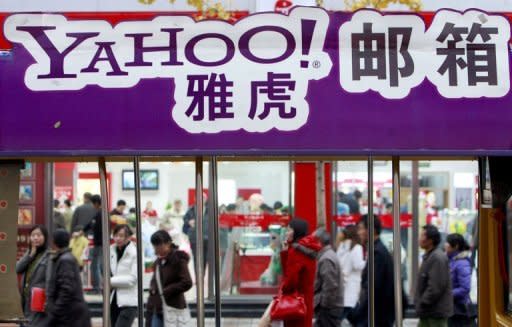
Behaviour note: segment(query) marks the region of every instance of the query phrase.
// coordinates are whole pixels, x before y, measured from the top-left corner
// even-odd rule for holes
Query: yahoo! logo
[[[220,21],[208,21],[196,22],[187,16],[161,16],[149,21],[126,21],[112,27],[108,22],[99,20],[68,20],[61,14],[16,14],[8,17],[3,28],[8,39],[25,47],[36,60],[25,72],[25,83],[30,90],[41,91],[78,90],[90,85],[98,85],[105,88],[131,88],[143,78],[174,78],[176,104],[172,110],[172,118],[182,127],[192,133],[214,133],[222,131],[243,129],[253,132],[264,132],[274,128],[281,130],[296,130],[306,123],[310,108],[305,99],[309,80],[325,78],[333,66],[330,57],[323,49],[330,17],[324,10],[316,8],[296,8],[288,16],[272,13],[250,16],[233,25]]]
[[[187,41],[184,47],[184,56],[189,63],[199,66],[206,67],[222,66],[234,58],[236,48],[240,49],[240,54],[246,59],[254,63],[265,64],[277,63],[285,60],[293,54],[296,45],[295,40],[291,32],[284,28],[276,26],[262,26],[248,30],[240,36],[237,48],[232,38],[220,33],[206,33],[197,35]],[[184,30],[183,28],[159,28],[159,34],[167,34],[165,40],[168,44],[157,46],[146,46],[145,43],[149,43],[151,38],[155,37],[155,33],[125,33],[124,38],[133,39],[132,60],[123,63],[123,70],[119,63],[114,47],[120,40],[100,41],[94,41],[94,47],[87,49],[94,54],[86,67],[80,69],[80,73],[99,73],[97,66],[102,61],[107,62],[111,69],[105,76],[128,76],[128,67],[142,67],[153,66],[152,62],[144,60],[144,55],[150,53],[165,53],[169,59],[158,62],[163,66],[182,66],[184,63],[178,59],[178,34]],[[40,79],[77,78],[78,73],[66,73],[64,67],[65,58],[82,45],[89,39],[99,38],[102,32],[71,32],[64,35],[71,40],[68,46],[61,51],[56,46],[57,41],[49,38],[49,32],[56,30],[56,26],[19,26],[15,30],[28,33],[45,53],[49,60],[49,73],[36,76]],[[272,32],[284,38],[286,47],[283,49],[283,53],[275,57],[265,58],[258,56],[249,46],[250,41],[258,35],[266,32]],[[203,41],[215,42],[217,47],[224,48],[225,52],[221,58],[212,60],[202,59],[196,54],[199,44]],[[306,25],[310,21],[306,21],[302,24]]]
[[[234,26],[220,21],[195,22],[192,18],[184,16],[160,16],[151,21],[123,22],[113,27],[107,22],[99,20],[68,21],[62,14],[16,14],[7,18],[4,29],[8,39],[25,47],[37,61],[35,65],[30,66],[26,74],[26,85],[33,90],[68,90],[79,89],[87,85],[95,84],[105,87],[131,87],[141,78],[162,77],[175,77],[180,71],[211,70],[232,64],[253,65],[261,69],[261,65],[286,64],[297,61],[302,69],[307,69],[311,61],[319,62],[317,57],[322,49],[329,17],[323,10],[298,8],[289,17],[275,14],[254,15],[241,21]],[[315,75],[324,70],[314,69]]]

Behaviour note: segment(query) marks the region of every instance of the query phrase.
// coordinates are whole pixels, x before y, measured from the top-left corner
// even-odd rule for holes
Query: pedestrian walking
[[[116,327],[122,327],[131,326],[137,315],[138,298],[137,281],[137,252],[135,244],[129,240],[133,233],[127,224],[119,224],[114,227],[113,233],[114,243],[111,247],[110,252],[110,264],[112,276],[110,279],[112,289],[111,300],[111,326]]]
[[[363,248],[357,234],[357,227],[354,225],[349,225],[342,232],[342,236],[337,251],[337,255],[339,259],[343,275],[343,285],[344,297],[343,295],[344,306],[342,316],[342,321],[350,313],[357,304],[361,288],[361,279],[363,270],[366,265],[364,258]]]
[[[90,223],[97,213],[97,211],[91,202],[92,194],[88,192],[83,194],[83,204],[77,207],[73,213],[71,225],[71,230],[73,230],[77,225],[86,226]]]
[[[206,269],[207,262],[207,258],[209,239],[209,226],[208,228],[209,220],[208,218],[209,214],[209,208],[207,195],[203,192],[204,206],[202,220],[202,231],[201,231],[197,231],[197,210],[196,205],[191,206],[186,212],[183,218],[183,225],[182,230],[184,234],[188,236],[194,262],[194,269],[196,284],[198,279],[197,262],[198,257],[197,252],[197,233],[202,232],[203,238],[203,253],[204,253],[202,262],[203,280],[204,278],[204,273]]]
[[[281,259],[283,270],[283,276],[280,287],[280,293],[285,295],[296,294],[303,296],[306,308],[306,313],[303,318],[286,320],[284,322],[284,327],[311,327],[314,313],[313,301],[314,297],[314,287],[316,268],[316,258],[318,253],[322,247],[317,238],[313,235],[306,236],[308,232],[308,223],[304,220],[297,218],[291,220],[287,229],[286,240],[281,253]]]
[[[343,278],[338,258],[331,245],[331,240],[330,235],[324,228],[320,228],[314,233],[320,242],[322,247],[317,256],[317,263],[316,276],[314,286],[314,299],[315,327],[337,327],[341,326],[341,318],[343,310],[343,288],[342,284]]]
[[[448,327],[471,327],[476,326],[475,319],[476,313],[471,302],[470,296],[471,286],[471,275],[472,271],[470,247],[462,235],[454,233],[447,236],[445,246],[445,250],[449,260],[452,290],[454,315],[448,319]]]
[[[389,327],[393,326],[395,318],[394,295],[393,262],[391,255],[380,239],[380,234],[382,229],[380,220],[374,215],[373,220],[375,234],[373,240],[369,239],[369,224],[371,221],[368,215],[364,215],[357,226],[357,233],[363,244],[367,244],[371,241],[374,241],[374,285],[375,321],[375,326],[384,327]],[[368,299],[369,287],[368,262],[367,262],[361,278],[361,291],[357,306],[354,309],[347,317],[352,324],[358,327],[368,326]]]
[[[422,229],[419,241],[420,247],[425,250],[416,285],[415,300],[416,311],[419,318],[419,327],[443,327],[447,326],[447,320],[453,313],[452,284],[451,286],[450,270],[448,258],[444,252],[438,247],[441,241],[441,236],[437,228],[431,225],[425,225]]]
[[[184,295],[192,286],[192,282],[188,267],[189,259],[190,259],[188,254],[178,249],[178,247],[172,243],[172,239],[166,231],[160,230],[151,235],[151,242],[158,257],[153,266],[155,272],[151,280],[146,316],[146,327],[181,327],[188,326],[190,322],[190,314]]]
[[[29,248],[23,257],[16,263],[16,273],[22,274],[21,285],[21,296],[23,312],[28,322],[22,326],[28,327],[47,326],[47,315],[44,311],[40,312],[31,311],[32,295],[33,290],[37,288],[44,290],[46,289],[46,275],[49,255],[48,242],[48,230],[42,225],[36,225],[30,229],[29,238]]]
[[[69,248],[70,236],[68,232],[64,229],[57,229],[53,234],[53,248],[55,253],[49,260],[50,265],[47,288],[47,302],[46,306],[48,314],[49,320],[48,326],[55,327],[91,327],[91,322],[87,304],[84,299],[83,292],[78,263]]]
[[[84,228],[84,232],[93,231],[93,241],[94,245],[90,252],[91,266],[90,265],[92,279],[93,293],[100,294],[102,291],[103,280],[102,282],[103,268],[103,250],[102,245],[103,241],[102,236],[103,231],[102,220],[103,220],[101,206],[102,208],[102,198],[98,195],[93,195],[90,200],[97,214],[93,218]],[[104,218],[108,220],[108,217]]]

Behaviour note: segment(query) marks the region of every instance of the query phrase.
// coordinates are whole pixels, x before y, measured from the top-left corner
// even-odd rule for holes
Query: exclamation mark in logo
[[[302,55],[306,56],[309,55],[310,49],[315,28],[316,24],[316,20],[303,19],[301,20],[301,24],[302,30],[301,28],[302,35],[301,39],[302,43]],[[301,60],[300,64],[302,69],[303,68],[308,68],[309,64],[309,60]]]

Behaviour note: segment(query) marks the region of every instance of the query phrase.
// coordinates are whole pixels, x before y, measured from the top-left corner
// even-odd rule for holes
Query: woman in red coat
[[[295,218],[290,221],[287,233],[287,243],[284,250],[281,253],[281,259],[283,270],[283,277],[280,289],[283,294],[288,294],[296,292],[304,296],[307,309],[306,318],[298,320],[288,320],[283,322],[285,327],[311,327],[314,313],[313,303],[314,291],[314,285],[316,269],[316,257],[322,246],[317,238],[312,235],[306,236],[308,231],[308,226],[307,222],[301,219]]]

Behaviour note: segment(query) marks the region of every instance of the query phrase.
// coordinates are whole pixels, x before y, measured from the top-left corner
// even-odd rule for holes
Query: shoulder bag
[[[170,306],[166,304],[165,299],[163,293],[163,289],[160,276],[160,267],[161,266],[157,265],[155,274],[158,290],[162,303],[162,309],[164,325],[166,327],[186,327],[190,326],[190,322],[191,318],[189,308],[187,307],[184,309],[178,309]]]

